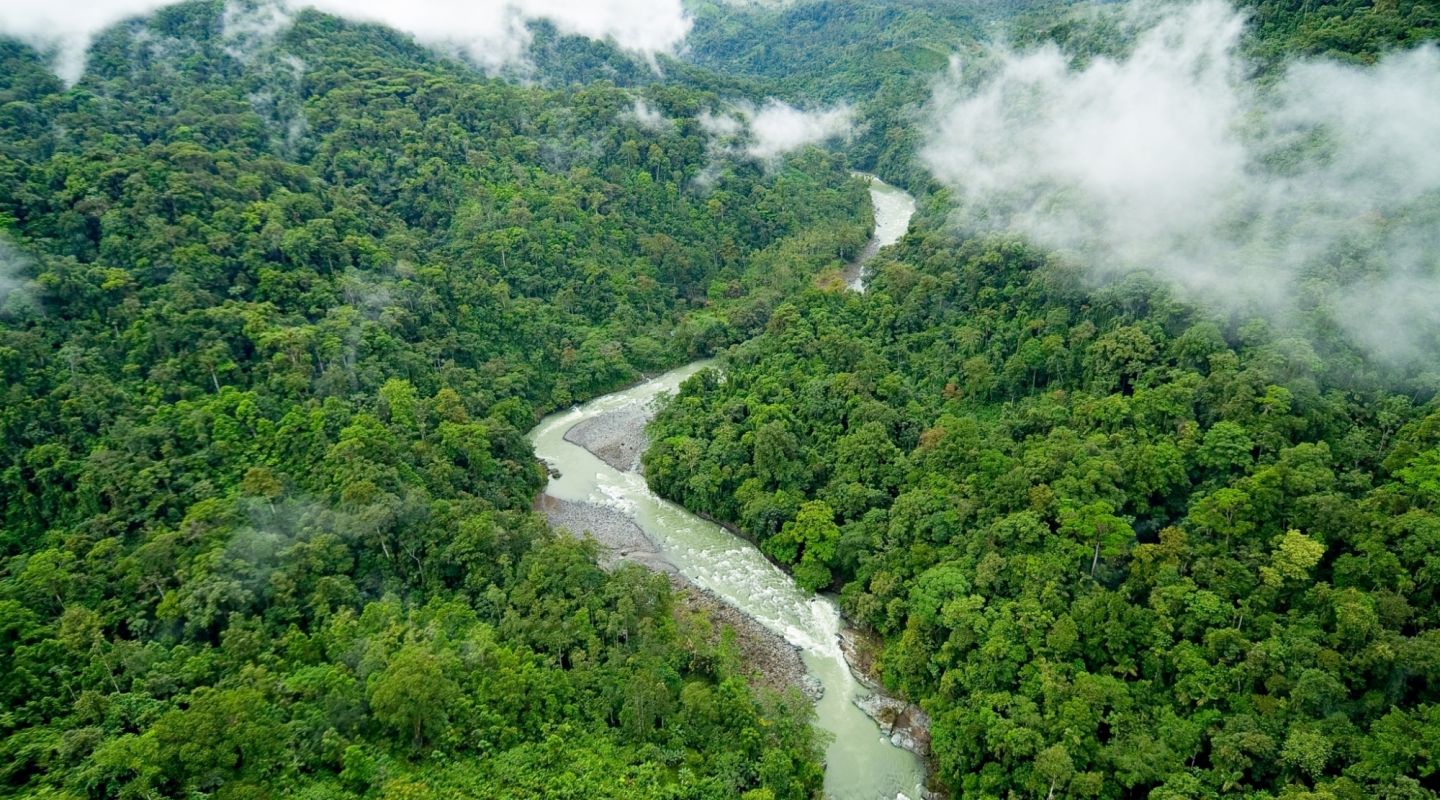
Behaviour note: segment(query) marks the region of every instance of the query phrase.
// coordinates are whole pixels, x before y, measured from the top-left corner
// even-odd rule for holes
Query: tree
[[[407,644],[392,656],[384,669],[370,679],[368,693],[369,700],[376,719],[409,737],[412,748],[421,750],[427,739],[434,741],[448,729],[450,705],[459,697],[459,688],[450,677],[454,665],[421,644]]]
[[[794,520],[786,523],[779,533],[765,543],[766,552],[785,563],[794,564],[798,561],[795,572],[797,584],[807,591],[815,591],[829,585],[833,578],[831,571],[841,531],[834,521],[834,512],[828,504],[822,501],[810,501],[801,506]]]
[[[1260,571],[1262,579],[1266,584],[1277,587],[1285,584],[1303,581],[1310,576],[1310,571],[1319,563],[1325,552],[1325,546],[1298,531],[1291,529],[1277,540],[1269,565],[1261,567]]]
[[[1110,558],[1121,556],[1134,538],[1134,532],[1127,522],[1114,514],[1115,509],[1109,502],[1101,500],[1087,504],[1076,510],[1062,513],[1062,530],[1083,542],[1093,544],[1093,553],[1089,573],[1093,577],[1102,556]]]

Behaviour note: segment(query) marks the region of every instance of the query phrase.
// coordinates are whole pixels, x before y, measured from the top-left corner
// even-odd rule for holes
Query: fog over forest
[[[938,88],[922,157],[935,176],[954,189],[953,225],[964,232],[1014,230],[1070,255],[1101,278],[1140,268],[1156,270],[1200,301],[1285,319],[1319,304],[1372,353],[1396,363],[1433,355],[1440,338],[1440,204],[1440,103],[1440,50],[1427,46],[1388,55],[1374,66],[1348,65],[1325,59],[1297,59],[1275,80],[1258,84],[1239,47],[1247,16],[1218,0],[1185,5],[1132,4],[1121,13],[1135,40],[1124,55],[1079,59],[1054,44],[1021,51],[997,46],[972,63],[956,62],[953,76]],[[1307,276],[1328,274],[1339,260],[1363,262],[1329,292],[1307,291]]]
[[[1427,0],[0,0],[0,796],[38,800],[579,798],[606,800],[1440,800],[1440,3]]]

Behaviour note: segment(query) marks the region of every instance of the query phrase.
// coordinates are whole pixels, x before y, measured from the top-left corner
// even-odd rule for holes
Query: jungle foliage
[[[393,797],[464,796],[809,798],[820,784],[819,750],[804,700],[753,691],[729,641],[673,606],[667,581],[633,569],[602,573],[590,545],[557,537],[528,509],[544,478],[523,435],[540,414],[752,335],[784,296],[864,244],[869,200],[840,157],[812,150],[768,172],[755,164],[716,162],[694,116],[719,98],[681,85],[650,85],[643,98],[673,121],[648,130],[630,112],[638,96],[605,80],[552,89],[487,79],[392,32],[306,12],[273,42],[226,37],[219,1],[171,6],[101,36],[80,84],[64,89],[32,50],[11,42],[0,47],[0,377],[0,794],[91,797]],[[554,64],[582,64],[587,51],[540,37]]]
[[[1434,369],[1396,375],[1348,346],[1319,311],[1283,325],[1194,307],[1142,275],[1098,286],[1062,259],[1006,237],[959,238],[947,228],[945,195],[916,172],[909,150],[879,168],[924,195],[910,235],[884,255],[864,296],[814,286],[777,309],[761,336],[726,350],[718,368],[694,376],[653,422],[645,474],[658,493],[736,526],[807,588],[838,592],[847,616],[883,640],[877,663],[885,684],[931,713],[937,781],[964,798],[1432,798],[1440,794],[1440,596],[1440,422]],[[1434,3],[1261,3],[1252,4],[1246,47],[1269,70],[1300,54],[1369,62],[1385,51],[1439,37]],[[784,29],[731,55],[757,74],[784,62],[778,41],[825,29],[817,48],[871,63],[894,56],[878,33],[869,51],[842,32],[926,12],[925,3],[810,4],[754,12]],[[1018,47],[1054,39],[1083,54],[1124,48],[1102,13],[1087,4],[1014,7],[1006,31]],[[907,92],[911,126],[924,92],[897,68],[889,92]],[[843,86],[846,78],[796,72],[792,80],[809,86]]]

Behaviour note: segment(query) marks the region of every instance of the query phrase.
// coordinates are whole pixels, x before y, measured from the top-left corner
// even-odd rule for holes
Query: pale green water
[[[846,271],[845,278],[851,290],[863,292],[868,274],[865,265],[881,248],[895,243],[903,236],[916,209],[915,200],[910,194],[871,175],[864,173],[855,173],[870,180],[870,192],[875,218],[875,227],[870,241],[857,259]]]
[[[819,726],[835,737],[826,754],[826,792],[837,800],[893,800],[898,797],[920,798],[924,769],[916,755],[892,745],[875,723],[853,703],[868,692],[850,673],[839,646],[840,615],[832,601],[801,591],[786,574],[765,559],[753,545],[651,493],[641,475],[612,468],[582,448],[564,440],[564,433],[581,420],[621,408],[647,405],[661,393],[673,393],[682,381],[709,364],[703,361],[687,365],[627,390],[602,397],[578,408],[547,417],[529,434],[537,455],[557,468],[563,477],[551,479],[546,492],[560,499],[596,503],[624,511],[645,531],[670,563],[697,585],[710,590],[801,649],[803,661],[825,690],[816,708]],[[876,240],[888,235],[890,244],[903,234],[915,204],[904,193],[875,180],[871,190],[887,197],[877,202]]]

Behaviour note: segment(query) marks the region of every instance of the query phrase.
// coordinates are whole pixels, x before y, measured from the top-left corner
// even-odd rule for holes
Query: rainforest
[[[0,1],[0,795],[29,798],[500,798],[1122,800],[1425,800],[1440,797],[1440,46],[1440,6],[1428,0],[1126,0],[487,0],[470,4],[383,0]]]

